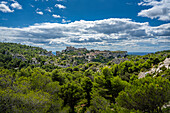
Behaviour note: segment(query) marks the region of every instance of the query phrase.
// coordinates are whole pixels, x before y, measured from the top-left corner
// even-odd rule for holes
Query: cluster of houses
[[[88,53],[86,53],[85,57],[88,61],[92,61],[91,60],[96,58],[97,55],[100,55],[106,58],[112,57],[117,58],[119,57],[123,57],[127,55],[127,51],[108,51],[104,50],[106,51],[93,50],[92,52]]]
[[[63,52],[57,51],[56,52],[56,56],[59,56],[66,53],[67,52],[77,52],[78,56],[77,55],[76,57],[84,55],[80,52],[85,52],[89,51],[85,48],[77,48],[70,46],[71,47],[66,47],[66,49],[64,50],[61,51]],[[76,56],[74,56],[72,56],[74,57]]]
[[[85,57],[86,60],[91,61],[91,60],[96,58],[98,54],[99,55],[100,55],[106,58],[112,57],[116,58],[121,57],[123,57],[127,55],[127,51],[109,51],[107,50],[103,51],[97,50],[93,50],[93,49],[89,51],[85,48],[77,48],[70,46],[71,47],[66,47],[66,49],[64,50],[61,51],[63,52],[56,51],[56,56],[58,56],[64,54],[66,53],[64,52],[69,52],[74,51],[72,52],[77,52],[77,55],[72,56],[75,57]],[[83,54],[81,53],[84,52]]]
[[[102,56],[106,58],[112,57],[113,59],[113,57],[116,58],[121,57],[121,58],[127,55],[127,51],[112,51],[104,50],[106,51],[95,50],[91,49],[93,50],[88,50],[85,48],[77,48],[70,46],[71,47],[66,47],[66,49],[64,50],[61,51],[63,52],[56,51],[56,56],[64,55],[68,55],[65,53],[70,52],[76,52],[77,54],[78,55],[73,55],[70,57],[83,57],[88,61],[90,61],[98,57],[96,56],[98,55]],[[12,54],[13,58],[21,59],[22,61],[26,61],[25,57],[23,55],[17,54]],[[53,51],[48,51],[50,52],[42,52],[38,54],[41,56],[54,56],[52,52]],[[40,62],[38,62],[36,58],[32,58],[32,63],[30,64],[40,64]],[[54,61],[47,61],[49,62],[45,62],[44,65],[46,65],[50,63],[54,63]]]

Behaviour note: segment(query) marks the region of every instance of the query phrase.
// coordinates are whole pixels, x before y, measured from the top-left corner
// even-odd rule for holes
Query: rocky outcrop
[[[43,52],[39,55],[42,56],[50,56],[48,57],[53,56],[55,56],[51,53],[53,52],[51,51],[47,52]]]
[[[35,64],[40,64],[40,62],[38,62],[36,58],[32,58],[32,63],[30,64],[37,65]]]
[[[150,71],[144,72],[140,72],[138,76],[139,79],[144,77],[148,74],[152,74],[156,73],[153,77],[154,77],[158,74],[157,73],[159,73],[163,70],[160,69],[164,66],[168,69],[170,69],[170,58],[166,58],[163,62],[159,63],[158,67],[156,68],[154,67],[149,70]]]
[[[168,69],[170,69],[170,58],[166,58],[162,63],[159,63],[159,65],[157,69],[156,68],[156,72],[161,72],[161,68],[164,66]]]
[[[129,61],[129,59],[127,58],[116,58],[111,61],[114,62],[116,64],[118,64],[125,61]]]
[[[25,57],[23,55],[17,54],[12,54],[13,59],[14,58],[21,59],[22,61],[26,61]]]

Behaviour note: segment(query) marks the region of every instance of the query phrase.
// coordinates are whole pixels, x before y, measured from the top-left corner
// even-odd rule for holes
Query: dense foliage
[[[158,113],[162,112],[167,113],[170,108],[168,107],[170,100],[170,69],[168,69],[164,66],[160,68],[161,71],[150,74],[146,74],[145,78],[138,78],[139,72],[146,72],[153,68],[159,67],[160,63],[170,56],[170,51],[164,51],[146,55],[144,56],[127,56],[125,61],[119,63],[115,63],[114,60],[108,60],[101,57],[101,62],[98,56],[95,62],[81,62],[81,59],[70,59],[77,63],[74,67],[72,64],[68,67],[60,67],[61,63],[66,63],[70,60],[67,56],[57,56],[51,55],[48,51],[38,47],[33,47],[19,44],[7,43],[0,43],[0,113],[29,113],[33,112],[38,113],[66,113],[70,112],[72,113],[76,112],[83,113],[125,113],[136,112],[134,113],[151,112]]]

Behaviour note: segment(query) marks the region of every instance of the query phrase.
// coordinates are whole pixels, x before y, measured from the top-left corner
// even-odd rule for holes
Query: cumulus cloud
[[[52,16],[55,18],[62,18],[60,17],[62,16],[58,15],[53,14]]]
[[[48,23],[36,24],[28,27],[20,28],[16,28],[0,27],[0,41],[16,42],[31,45],[39,46],[44,47],[49,50],[53,50],[54,51],[60,49],[60,50],[65,48],[65,46],[70,46],[70,45],[78,47],[85,47],[89,49],[98,49],[117,50],[140,51],[155,51],[170,48],[170,23],[154,27],[151,26],[147,23],[143,23],[135,22],[130,19],[122,18],[123,19],[117,18],[112,18],[108,19],[92,21],[86,21],[82,20],[69,23],[65,24],[55,23]]]
[[[57,4],[54,6],[60,9],[65,9],[66,7],[60,4]]]
[[[143,0],[142,2],[138,3],[138,5],[145,6],[151,6],[151,8],[143,10],[138,13],[138,16],[147,17],[152,19],[157,18],[159,19],[157,20],[168,21],[170,20],[170,0]]]
[[[15,11],[13,10],[12,10],[8,7],[10,6],[5,5],[8,3],[4,1],[3,0],[0,4],[0,11],[4,13],[11,13]]]
[[[11,5],[12,8],[21,9],[22,9],[22,6],[17,2],[13,3]]]
[[[1,1],[0,4],[0,11],[4,13],[10,13],[14,12],[14,9],[22,9],[22,7],[17,1],[13,0],[10,1],[13,3],[9,3],[5,1]],[[12,9],[10,9],[11,6]]]

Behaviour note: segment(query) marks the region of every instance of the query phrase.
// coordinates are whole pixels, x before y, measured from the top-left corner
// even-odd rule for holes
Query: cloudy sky
[[[0,0],[0,42],[9,42],[20,43],[28,45],[37,46],[53,51],[65,49],[66,46],[85,47],[89,49],[112,50],[126,50],[130,52],[153,52],[157,51],[170,49],[170,0]]]

